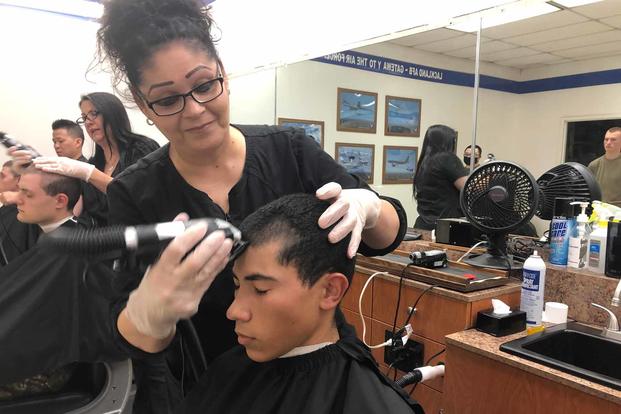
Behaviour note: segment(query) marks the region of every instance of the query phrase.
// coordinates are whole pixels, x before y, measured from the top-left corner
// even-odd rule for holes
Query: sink
[[[601,330],[574,322],[556,325],[542,332],[502,344],[499,350],[540,363],[615,389],[621,390],[621,341],[604,337]]]

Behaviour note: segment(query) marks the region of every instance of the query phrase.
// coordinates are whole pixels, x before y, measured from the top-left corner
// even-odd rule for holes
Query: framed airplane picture
[[[337,93],[337,131],[369,133],[376,133],[377,111],[377,93],[338,88]]]
[[[384,146],[383,151],[383,161],[382,184],[412,184],[414,175],[416,170],[417,161],[418,147],[396,146]]]
[[[421,99],[404,98],[392,96],[386,96],[385,107],[385,135],[392,136],[420,137],[421,108]]]
[[[278,125],[288,127],[300,128],[304,130],[306,134],[311,137],[319,144],[322,149],[324,148],[324,121],[317,121],[297,119],[285,118],[278,118]]]
[[[335,143],[335,159],[340,164],[351,174],[359,176],[368,184],[373,184],[374,162],[374,154],[375,146],[373,145],[342,143]]]

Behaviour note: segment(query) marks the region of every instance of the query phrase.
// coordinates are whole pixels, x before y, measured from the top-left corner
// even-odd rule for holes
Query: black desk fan
[[[480,166],[468,177],[460,195],[461,208],[468,220],[478,229],[487,235],[489,241],[486,253],[471,255],[463,261],[474,266],[507,270],[521,268],[522,264],[514,260],[507,253],[506,235],[511,231],[530,221],[538,207],[539,197],[539,188],[533,176],[526,170],[514,163],[503,161],[493,161]]]
[[[522,268],[522,263],[514,260],[507,252],[506,235],[510,232],[529,222],[534,215],[546,220],[552,219],[555,199],[562,197],[571,197],[578,201],[590,201],[601,198],[600,187],[590,171],[581,164],[570,162],[559,165],[547,171],[536,182],[528,171],[516,164],[504,161],[494,161],[482,165],[469,176],[460,195],[461,208],[468,220],[477,228],[487,235],[489,241],[487,253],[470,255],[464,262],[475,266],[509,270]]]

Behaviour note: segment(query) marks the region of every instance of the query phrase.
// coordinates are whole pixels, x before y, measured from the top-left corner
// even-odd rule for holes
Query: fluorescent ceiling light
[[[570,8],[598,2],[603,1],[601,0],[554,0],[554,3]]]
[[[471,16],[466,16],[455,21],[457,22],[446,27],[466,32],[476,32],[479,27],[479,22],[482,18],[481,26],[483,29],[509,23],[534,17],[561,10],[559,8],[547,3],[516,3],[515,5],[504,7],[498,7],[494,9]]]
[[[5,5],[60,14],[82,17],[89,19],[96,19],[100,18],[103,12],[103,5],[97,2],[88,0],[0,0],[0,6]]]

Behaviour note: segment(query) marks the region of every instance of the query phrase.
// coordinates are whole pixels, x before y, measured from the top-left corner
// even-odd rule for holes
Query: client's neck
[[[326,318],[322,320],[315,331],[308,338],[305,342],[298,346],[305,346],[312,345],[329,342],[333,343],[339,341],[339,335],[334,318],[334,314],[332,313],[329,318]]]

